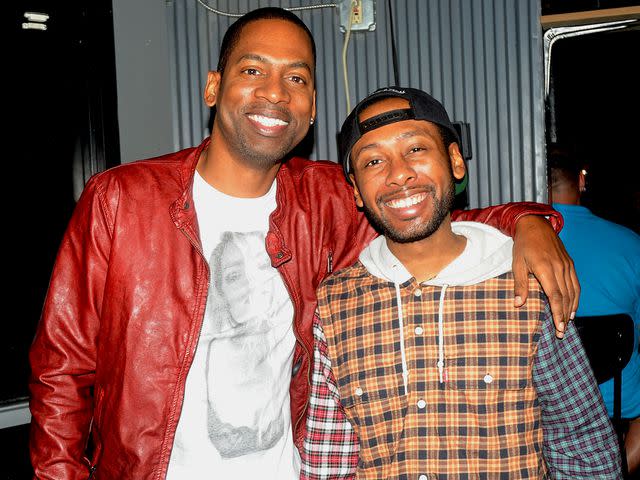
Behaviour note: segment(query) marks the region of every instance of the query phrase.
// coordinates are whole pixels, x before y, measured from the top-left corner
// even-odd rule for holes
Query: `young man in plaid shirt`
[[[442,105],[423,91],[392,87],[378,90],[361,102],[344,122],[340,137],[341,158],[346,175],[353,184],[356,203],[365,211],[371,223],[383,234],[361,253],[358,262],[325,281],[318,291],[318,317],[313,329],[316,341],[312,389],[303,459],[303,478],[442,479],[581,478],[615,479],[621,476],[616,440],[581,343],[572,325],[563,341],[556,340],[546,297],[533,277],[529,283],[529,300],[525,308],[515,309],[509,292],[513,291],[512,240],[491,227],[473,222],[451,222],[450,211],[456,186],[467,174],[455,131]]]

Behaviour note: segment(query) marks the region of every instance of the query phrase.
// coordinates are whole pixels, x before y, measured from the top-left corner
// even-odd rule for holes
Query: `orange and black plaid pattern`
[[[473,479],[490,478],[545,478],[547,474],[542,454],[543,435],[538,401],[532,379],[532,367],[545,306],[539,284],[531,279],[528,303],[520,309],[513,308],[513,279],[510,273],[473,286],[447,287],[444,304],[444,384],[438,381],[438,309],[442,288],[418,285],[413,279],[401,285],[406,357],[409,372],[407,393],[403,387],[398,316],[394,286],[370,275],[359,262],[324,284],[318,292],[319,308],[343,407],[360,441],[360,455],[356,477],[376,479],[399,478]]]

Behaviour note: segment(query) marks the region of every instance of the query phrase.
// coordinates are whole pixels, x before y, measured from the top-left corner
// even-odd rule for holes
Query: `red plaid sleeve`
[[[336,382],[331,369],[331,363],[327,353],[327,343],[317,312],[313,324],[314,342],[314,356],[310,399],[307,423],[307,435],[303,446],[301,480],[332,479],[351,479],[355,478],[359,452],[358,440],[350,424],[346,418],[342,407]]]

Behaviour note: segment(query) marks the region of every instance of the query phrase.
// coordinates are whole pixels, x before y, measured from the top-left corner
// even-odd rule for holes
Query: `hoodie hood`
[[[464,251],[433,278],[422,283],[423,285],[442,286],[462,286],[473,285],[498,276],[510,271],[512,266],[512,251],[513,243],[512,239],[491,226],[476,222],[452,222],[451,227],[454,233],[466,237],[467,241]],[[413,277],[389,249],[384,236],[379,236],[370,243],[359,256],[359,260],[371,274],[381,279],[395,283],[404,283]]]

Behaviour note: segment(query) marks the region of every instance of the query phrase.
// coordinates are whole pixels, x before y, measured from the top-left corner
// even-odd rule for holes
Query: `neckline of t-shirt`
[[[269,190],[265,195],[258,197],[244,198],[246,197],[236,197],[222,192],[211,185],[201,176],[197,170],[195,173],[194,185],[197,185],[198,190],[208,198],[220,200],[230,203],[247,204],[269,204],[274,200],[277,186],[277,182],[275,179]]]

